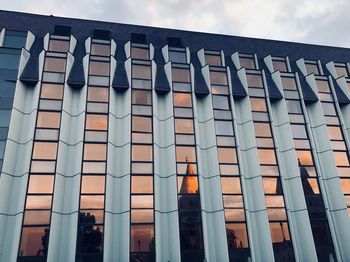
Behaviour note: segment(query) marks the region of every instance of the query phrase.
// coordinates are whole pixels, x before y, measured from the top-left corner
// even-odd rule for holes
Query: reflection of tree
[[[42,255],[45,256],[47,255],[48,249],[49,233],[49,228],[45,228],[44,230],[44,234],[41,239],[41,241],[43,248],[41,251]]]
[[[98,253],[102,252],[102,248],[103,234],[101,231],[100,227],[96,227],[95,224],[96,224],[96,220],[95,216],[88,213],[80,212],[79,216],[79,222],[80,220],[78,231],[78,239],[79,243],[78,246],[80,253]]]

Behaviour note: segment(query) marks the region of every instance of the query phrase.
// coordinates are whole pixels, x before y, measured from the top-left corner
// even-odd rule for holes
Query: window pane
[[[274,150],[266,149],[258,149],[259,157],[260,164],[276,164],[276,159]]]
[[[261,75],[249,74],[246,75],[248,87],[263,87],[263,84]]]
[[[215,85],[211,85],[212,94],[215,95],[215,94],[219,94],[228,95],[229,93],[229,91],[228,86],[221,86]]]
[[[193,117],[192,108],[174,108],[174,112],[176,118],[177,117],[192,118]]]
[[[53,186],[54,176],[50,175],[35,175],[31,174],[30,176],[28,189],[28,193],[36,193],[40,194],[47,193],[52,193],[53,191]]]
[[[311,74],[320,75],[318,68],[318,65],[317,64],[305,63],[305,67],[306,67],[307,74]]]
[[[59,128],[60,124],[60,118],[61,114],[60,113],[52,112],[39,112],[38,115],[37,123],[37,127],[48,128]]]
[[[236,150],[233,148],[218,148],[218,153],[219,163],[237,163],[237,161]]]
[[[83,173],[93,173],[97,174],[98,173],[102,174],[105,173],[106,165],[106,163],[104,162],[83,162]]]
[[[279,195],[275,195],[271,196],[272,195],[267,195],[265,196],[266,206],[269,207],[282,207],[286,206],[284,204],[283,196]],[[266,184],[268,184],[267,182]]]
[[[27,196],[26,205],[25,209],[50,209],[51,207],[52,196],[42,196],[44,195],[36,196],[29,195]]]
[[[110,54],[110,46],[108,45],[98,44],[96,43],[92,43],[91,46],[91,53],[92,55],[109,56]]]
[[[211,84],[218,85],[228,85],[227,79],[227,75],[226,72],[224,72],[210,71],[210,78]]]
[[[221,62],[221,56],[219,55],[215,55],[205,54],[205,59],[207,64],[210,65],[216,66],[220,66],[222,65]]]
[[[41,210],[39,211],[26,210],[24,216],[24,220],[23,224],[26,225],[42,225],[49,224],[50,222],[50,216],[51,212],[50,210],[46,211]]]
[[[55,161],[32,161],[31,170],[32,173],[54,173],[55,171]]]
[[[145,132],[152,132],[152,118],[147,117],[143,117],[133,116],[132,119],[132,131]]]
[[[45,66],[44,70],[47,71],[56,72],[60,72],[64,73],[65,72],[66,60],[64,59],[50,57],[46,57],[45,60]]]
[[[132,133],[132,142],[135,143],[139,143],[144,144],[146,143],[151,144],[152,142],[152,133]]]
[[[132,161],[152,161],[153,158],[152,153],[152,146],[150,145],[133,145],[132,148]]]
[[[108,89],[106,88],[88,87],[88,101],[103,102],[108,102]]]
[[[345,76],[345,77],[349,77],[347,70],[345,66],[335,66],[335,67],[337,74],[338,77]]]
[[[131,247],[130,248],[130,252],[145,252],[154,251],[154,242],[153,244],[154,238],[154,225],[131,225],[131,229],[130,243]]]
[[[186,56],[185,52],[181,52],[169,51],[169,60],[175,63],[186,63]]]
[[[307,135],[305,126],[303,125],[295,125],[291,124],[291,128],[294,140],[295,139],[307,139]]]
[[[327,129],[329,137],[332,140],[343,140],[342,133],[340,129],[340,127],[328,126],[327,125]]]
[[[241,67],[245,67],[247,69],[256,69],[255,64],[254,58],[241,57],[239,58],[240,64]]]
[[[229,104],[229,100],[227,96],[222,96],[214,95],[212,96],[213,100],[213,108],[216,109],[229,110],[230,108]]]
[[[104,193],[105,191],[105,176],[89,176],[85,175],[82,177],[81,193],[83,194],[94,193]]]
[[[192,99],[191,94],[187,93],[174,93],[174,106],[177,107],[192,107]]]
[[[216,135],[229,135],[233,136],[234,135],[233,130],[233,126],[231,121],[215,121],[215,125]]]
[[[263,177],[263,181],[264,191],[266,194],[282,194],[282,192],[281,183],[279,178],[269,178]]]
[[[153,193],[153,177],[151,176],[132,176],[131,179],[131,193]]]
[[[195,141],[194,136],[195,135],[176,135],[176,144],[191,145],[193,145]]]
[[[223,175],[239,175],[239,168],[237,164],[220,164],[220,174]]]
[[[39,108],[40,110],[61,111],[62,105],[62,101],[52,100],[47,100],[41,99],[39,103]]]
[[[198,180],[197,176],[187,174],[184,176],[179,176],[177,177],[178,189],[178,193],[181,194],[197,194],[198,192]],[[187,172],[185,173],[192,173],[190,172],[188,172],[188,170],[191,170],[192,166],[191,164],[188,164],[187,167]],[[195,172],[191,172],[193,173],[195,173]]]
[[[243,221],[245,220],[244,211],[243,209],[225,209],[224,212],[226,222],[232,222]]]
[[[108,113],[108,104],[106,103],[102,103],[88,102],[87,105],[87,112],[90,113]]]
[[[90,61],[89,74],[91,75],[108,76],[109,74],[109,63],[103,62],[94,61]]]
[[[331,92],[330,89],[328,81],[322,80],[316,80],[316,84],[317,86],[318,92],[330,93]]]
[[[190,82],[190,73],[189,69],[173,68],[172,71],[172,80],[176,82]]]
[[[51,129],[36,129],[35,135],[35,139],[38,140],[58,140],[59,136],[59,130]]]
[[[131,223],[153,223],[154,220],[153,215],[153,210],[131,210]]]
[[[287,71],[287,66],[285,61],[280,61],[274,60],[272,61],[274,70],[275,71],[287,72],[288,70]]]
[[[188,147],[176,146],[176,161],[179,162],[196,162],[196,157],[195,148],[193,147]]]
[[[301,106],[300,101],[292,100],[286,100],[286,102],[288,113],[298,113],[302,114],[302,110]]]
[[[298,160],[299,160],[301,165],[313,165],[313,163],[312,156],[310,151],[298,151],[300,150],[296,151]]]
[[[283,88],[283,89],[288,90],[297,90],[297,88],[296,83],[294,78],[288,77],[281,77]]]
[[[41,256],[45,255],[42,252],[43,248],[44,248],[42,244],[42,238],[46,235],[45,232],[46,230],[48,233],[48,228],[42,227],[23,227],[22,231],[20,248],[19,255],[20,256],[37,256],[37,255]]]
[[[64,52],[68,52],[69,48],[69,46],[70,42],[68,41],[57,40],[51,39],[49,42],[49,51]]]
[[[145,48],[132,47],[131,50],[131,57],[135,59],[138,59],[149,60],[149,50]]]
[[[57,143],[43,142],[35,142],[34,144],[33,155],[33,159],[53,160],[57,159],[56,158],[57,150]]]
[[[193,120],[191,119],[175,119],[175,132],[178,133],[194,133],[193,126]]]
[[[335,157],[335,159],[337,166],[349,166],[349,162],[348,160],[347,153],[345,152],[335,152],[337,151],[333,152]]]
[[[272,137],[271,131],[269,123],[266,123],[254,122],[254,128],[256,136],[265,137]]]
[[[81,200],[80,205],[80,209],[103,209],[104,207],[104,196],[102,195],[81,195],[80,200]]]
[[[221,180],[222,193],[225,194],[241,194],[241,188],[240,181],[238,177],[222,177]]]
[[[265,99],[252,98],[250,98],[251,108],[252,111],[259,111],[266,112],[267,110],[266,106]]]
[[[86,129],[93,130],[107,130],[107,115],[99,115],[87,114],[86,117]]]
[[[223,195],[223,199],[224,207],[227,208],[239,208],[239,207],[243,208],[243,200],[242,196],[230,195]]]
[[[218,136],[216,137],[217,141],[217,145],[220,146],[235,146],[235,141],[234,137],[230,136],[229,137],[225,136]]]
[[[134,65],[136,64],[132,65],[132,77],[134,78],[147,79],[151,79],[151,70],[150,66],[148,66]]]
[[[322,102],[321,104],[323,108],[324,114],[325,115],[337,116],[336,111],[333,103],[326,103]]]
[[[344,194],[350,194],[350,179],[341,179],[341,186]]]
[[[151,98],[152,93],[150,91],[138,90],[132,90],[132,104],[149,105],[151,105],[152,101],[152,96]]]
[[[151,163],[132,163],[131,166],[131,172],[134,174],[152,174],[153,172],[153,164]]]
[[[106,144],[85,144],[84,147],[84,160],[106,160],[106,151],[107,147]]]
[[[246,248],[250,246],[248,241],[246,225],[242,223],[227,223],[226,225],[226,229],[227,233],[230,237],[231,235],[233,236],[228,238],[228,241],[229,249],[234,249],[235,251],[237,247],[239,247]]]
[[[286,240],[290,240],[289,231],[288,225],[287,222],[281,223],[283,222],[279,222],[275,223],[270,223],[270,229],[272,241],[272,243],[282,243],[286,241]]]
[[[85,131],[85,141],[96,142],[106,142],[107,140],[107,132],[95,131]]]
[[[63,85],[57,84],[55,84],[43,83],[42,86],[41,94],[41,98],[54,99],[63,99]]]
[[[153,208],[153,196],[151,195],[132,195],[131,198],[131,208]]]

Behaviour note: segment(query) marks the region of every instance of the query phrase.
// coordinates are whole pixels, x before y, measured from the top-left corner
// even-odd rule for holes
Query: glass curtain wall
[[[104,40],[92,39],[90,52],[88,84],[84,134],[84,142],[80,192],[80,201],[77,238],[77,259],[80,261],[102,261],[103,257],[104,216],[105,204],[105,190],[106,172],[107,152],[108,130],[109,94],[110,54],[110,41]]]
[[[318,175],[315,167],[313,154],[311,149],[308,132],[307,133],[306,123],[300,97],[295,80],[294,75],[286,75],[281,77],[291,129],[299,166],[301,179],[302,183],[313,236],[316,250],[319,261],[328,261],[329,255],[331,252],[335,258],[334,250],[322,194],[318,181]]]
[[[18,256],[18,261],[41,261],[45,260],[48,250],[50,229],[50,225],[56,168],[61,119],[64,88],[64,79],[66,68],[67,52],[69,48],[69,42],[71,38],[51,35],[49,43],[50,45],[45,57],[43,77],[43,81],[41,85],[33,147],[30,168],[22,229]],[[51,45],[53,42],[57,42],[56,46]]]

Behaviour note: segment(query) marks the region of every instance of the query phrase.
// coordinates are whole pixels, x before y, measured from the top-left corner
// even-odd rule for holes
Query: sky
[[[122,23],[143,25],[231,35],[306,43],[345,47],[350,47],[350,17],[349,13],[350,7],[350,0],[10,0],[0,0],[0,9],[40,14],[88,19]]]

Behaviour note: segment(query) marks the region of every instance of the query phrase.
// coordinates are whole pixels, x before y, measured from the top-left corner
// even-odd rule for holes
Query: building
[[[350,261],[350,169],[349,165],[350,131],[350,49],[201,33],[1,11],[0,18],[0,261],[272,261]]]

